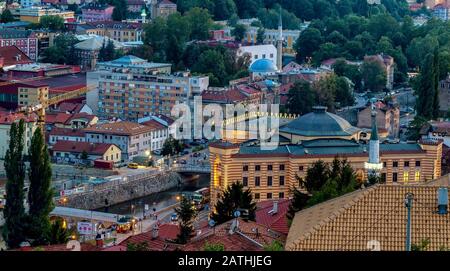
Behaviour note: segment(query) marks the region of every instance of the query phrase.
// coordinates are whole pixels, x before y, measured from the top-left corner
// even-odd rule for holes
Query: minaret
[[[380,146],[379,141],[377,125],[376,120],[376,110],[373,104],[372,105],[372,113],[371,111],[372,124],[371,135],[369,143],[369,161],[365,163],[365,167],[367,170],[369,175],[373,175],[378,176],[382,167],[382,163],[380,163],[379,144]]]
[[[142,23],[145,24],[146,23],[146,19],[147,15],[145,9],[146,8],[143,8],[141,13]]]
[[[277,67],[280,72],[282,69],[282,55],[283,41],[283,37],[282,20],[282,16],[281,9],[280,7],[279,19],[279,23],[278,28],[279,34],[277,42]]]

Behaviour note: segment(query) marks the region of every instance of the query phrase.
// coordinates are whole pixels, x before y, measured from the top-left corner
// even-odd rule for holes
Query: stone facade
[[[157,174],[149,177],[126,182],[114,186],[104,187],[99,187],[86,193],[71,195],[67,197],[68,200],[65,206],[68,207],[83,209],[96,209],[104,207],[107,200],[109,206],[148,195],[154,193],[161,192],[175,187],[183,181],[178,173],[168,172],[164,173]]]

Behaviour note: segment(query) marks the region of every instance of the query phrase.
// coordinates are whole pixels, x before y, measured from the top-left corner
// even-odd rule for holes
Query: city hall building
[[[329,163],[337,156],[347,159],[355,171],[358,181],[367,180],[368,171],[366,165],[369,160],[370,146],[374,146],[371,150],[377,152],[380,166],[379,175],[388,184],[401,184],[420,183],[440,177],[441,171],[442,141],[422,140],[416,143],[380,144],[376,134],[371,140],[376,136],[376,144],[367,144],[368,135],[342,118],[326,111],[325,107],[315,107],[313,112],[304,115],[279,128],[279,145],[273,150],[263,150],[255,140],[237,144],[224,141],[210,144],[211,186],[211,201],[213,207],[216,203],[218,195],[229,185],[234,182],[241,182],[246,188],[250,188],[256,201],[287,198],[291,187],[299,187],[298,177],[305,177],[308,168],[315,162],[319,160]],[[375,125],[371,133],[377,130]]]

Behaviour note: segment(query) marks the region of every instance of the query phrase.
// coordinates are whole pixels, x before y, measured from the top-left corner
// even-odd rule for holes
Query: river
[[[194,191],[204,187],[208,187],[210,183],[210,174],[199,174],[199,177],[194,180],[189,180],[185,177],[186,178],[183,186],[179,188],[170,189],[170,190],[158,193],[156,193],[143,197],[135,199],[114,205],[97,209],[98,211],[117,214],[124,215],[134,215],[140,217],[142,216],[145,204],[149,205],[150,211],[154,208],[158,211],[177,202],[177,195],[184,191]]]

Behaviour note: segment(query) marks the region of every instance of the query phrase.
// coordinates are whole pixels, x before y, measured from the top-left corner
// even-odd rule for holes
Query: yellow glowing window
[[[416,171],[415,174],[415,180],[416,182],[420,181],[420,171]]]
[[[403,181],[404,183],[408,182],[409,177],[409,173],[408,172],[404,172],[403,177]]]

